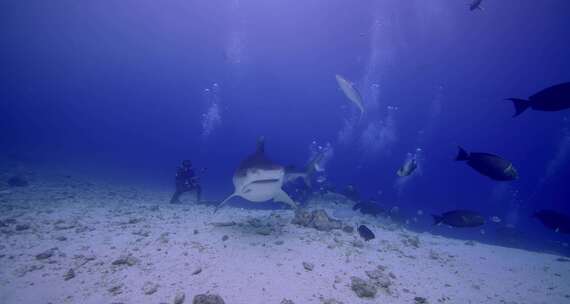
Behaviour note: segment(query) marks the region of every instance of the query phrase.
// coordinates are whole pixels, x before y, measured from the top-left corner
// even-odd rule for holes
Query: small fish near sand
[[[365,112],[362,98],[360,93],[356,89],[353,84],[341,76],[337,74],[336,79],[339,86],[342,90],[347,98],[358,108],[360,112],[359,121],[361,120]]]
[[[513,102],[515,109],[515,113],[512,117],[516,117],[529,108],[538,111],[554,112],[564,110],[570,108],[570,82],[566,82],[545,89],[529,97],[528,100],[517,98],[511,98],[505,99]]]
[[[497,181],[509,181],[516,180],[519,174],[511,162],[499,156],[493,154],[477,152],[469,153],[461,147],[458,147],[459,151],[455,161],[467,161],[467,164],[481,174]]]
[[[362,214],[368,214],[374,216],[378,216],[386,213],[387,210],[381,206],[380,205],[380,204],[372,200],[367,200],[369,201],[362,201],[358,203],[353,206],[352,210],[355,211],[359,210]]]
[[[401,168],[397,171],[397,175],[400,177],[405,177],[409,176],[416,170],[418,166],[417,161],[415,158],[410,158],[412,159],[408,159]]]
[[[469,6],[470,11],[479,10],[483,10],[483,7],[481,5],[483,0],[473,0],[471,4]]]
[[[367,227],[364,225],[360,225],[357,230],[358,230],[359,235],[366,241],[368,241],[375,238],[375,236],[373,232]]]
[[[478,213],[473,211],[467,210],[453,210],[444,213],[440,215],[432,215],[434,220],[434,225],[437,225],[441,223],[454,227],[462,228],[467,227],[475,227],[482,226],[485,222],[484,218]]]
[[[532,217],[537,219],[546,227],[557,232],[565,234],[570,234],[570,216],[553,210],[541,210],[534,213]]]

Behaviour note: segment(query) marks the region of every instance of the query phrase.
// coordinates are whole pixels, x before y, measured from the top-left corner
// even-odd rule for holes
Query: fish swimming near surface
[[[570,108],[570,82],[566,82],[545,89],[529,97],[528,100],[516,98],[510,98],[506,99],[513,102],[515,109],[515,114],[512,116],[515,117],[519,115],[529,108],[539,111],[546,111],[551,112],[564,110]]]
[[[532,217],[537,219],[542,222],[543,225],[550,229],[560,233],[566,234],[570,234],[570,216],[563,214],[553,210],[541,210],[534,213]]]
[[[483,7],[481,5],[483,0],[473,0],[471,4],[469,5],[470,11],[479,10],[483,10]]]
[[[215,212],[232,198],[238,196],[243,198],[252,202],[263,202],[272,199],[275,201],[282,202],[290,206],[291,208],[296,209],[298,204],[291,199],[282,189],[282,187],[286,179],[286,173],[284,167],[273,162],[266,157],[265,152],[265,141],[264,137],[260,137],[258,141],[256,151],[241,162],[233,177],[234,193],[229,196],[216,207]]]
[[[453,227],[477,227],[483,225],[485,222],[484,218],[478,213],[473,211],[465,210],[452,210],[444,213],[440,215],[432,215],[434,220],[434,225],[439,225],[437,224],[443,223]]]
[[[418,166],[417,161],[415,158],[413,158],[406,160],[406,161],[402,167],[397,171],[397,175],[401,177],[405,177],[411,175],[415,170]]]
[[[354,103],[359,110],[360,111],[360,115],[359,120],[362,119],[363,115],[364,115],[365,111],[362,98],[360,93],[358,92],[354,86],[354,84],[350,82],[341,76],[337,74],[336,77],[337,82],[339,86],[342,90],[347,98],[353,103]]]
[[[497,181],[510,181],[518,178],[518,172],[510,161],[506,160],[499,156],[493,154],[476,152],[470,153],[458,146],[459,150],[456,159],[458,161],[467,161],[467,164],[481,174]]]
[[[366,241],[368,241],[375,238],[375,236],[373,232],[367,227],[364,225],[360,225],[357,230],[358,230],[359,235]]]

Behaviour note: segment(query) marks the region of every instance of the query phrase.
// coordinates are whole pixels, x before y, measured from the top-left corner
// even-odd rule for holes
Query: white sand
[[[480,244],[468,245],[461,241],[396,229],[389,230],[372,218],[353,217],[347,224],[366,223],[376,234],[376,239],[363,243],[356,233],[350,234],[339,230],[324,232],[291,224],[293,211],[249,211],[228,207],[213,215],[213,207],[198,205],[169,205],[170,192],[152,192],[134,188],[85,183],[64,178],[36,181],[29,187],[0,192],[0,220],[15,219],[15,223],[0,227],[0,303],[173,303],[176,293],[184,293],[189,304],[195,295],[208,292],[218,294],[228,303],[279,303],[286,298],[298,303],[321,303],[328,298],[347,303],[415,303],[414,297],[423,297],[430,303],[549,303],[570,303],[570,262],[557,261],[558,256]],[[350,286],[352,276],[368,279],[365,271],[375,270],[379,266],[386,266],[385,276],[392,274],[390,292],[381,288],[373,299],[358,297]],[[112,265],[113,261],[128,255],[132,255],[134,265]],[[142,288],[147,281],[158,285],[156,292],[146,295]],[[39,261],[35,256],[56,246],[51,257]],[[235,221],[236,225],[219,227],[211,223]],[[74,277],[65,281],[64,276],[70,269],[74,269]],[[17,224],[28,224],[30,228],[16,231]],[[315,266],[312,271],[305,270],[303,261]],[[413,246],[414,237],[419,237],[419,247]],[[115,286],[121,286],[115,294],[108,290]]]

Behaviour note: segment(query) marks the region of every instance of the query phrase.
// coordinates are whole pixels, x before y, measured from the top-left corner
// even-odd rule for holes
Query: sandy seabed
[[[219,295],[227,304],[256,303],[346,303],[454,303],[557,304],[570,303],[570,260],[563,257],[446,238],[425,233],[419,234],[390,223],[366,216],[352,217],[342,220],[343,229],[324,231],[291,223],[295,213],[291,210],[246,210],[227,206],[214,215],[212,206],[190,204],[172,205],[167,203],[171,193],[88,181],[62,176],[53,176],[45,179],[38,178],[28,186],[0,190],[0,304],[21,303],[192,303],[195,296],[201,294]],[[351,229],[364,222],[377,236],[366,243]],[[325,200],[311,201],[308,209],[323,209],[331,216],[338,203]]]

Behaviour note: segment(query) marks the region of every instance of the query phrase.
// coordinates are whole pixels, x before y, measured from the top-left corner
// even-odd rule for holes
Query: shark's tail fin
[[[515,109],[515,115],[514,113],[513,117],[516,117],[522,113],[527,109],[530,107],[530,102],[527,100],[515,98],[509,98],[505,100],[509,100],[513,102]]]
[[[231,195],[224,200],[218,205],[215,207],[214,214],[217,213],[218,210],[224,205],[232,198],[237,195],[235,193]]]
[[[438,215],[434,215],[432,214],[433,219],[434,221],[433,225],[436,225],[440,224],[443,220],[443,216]]]

